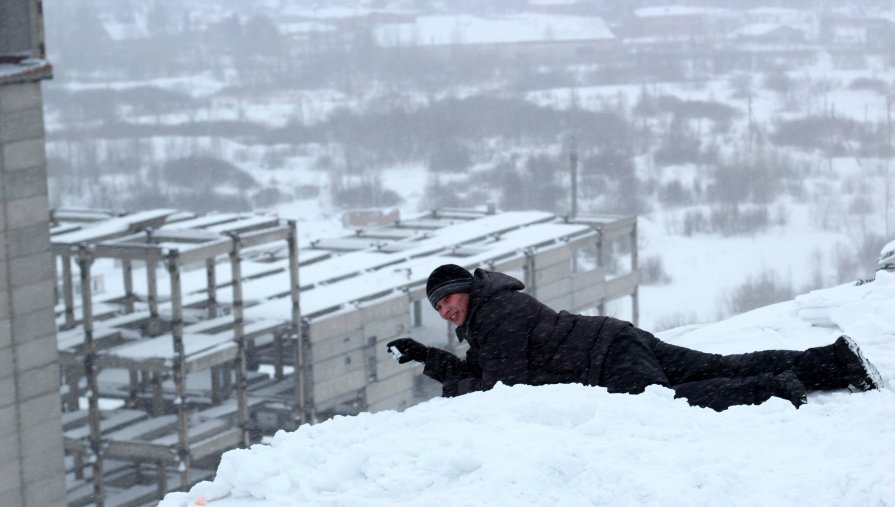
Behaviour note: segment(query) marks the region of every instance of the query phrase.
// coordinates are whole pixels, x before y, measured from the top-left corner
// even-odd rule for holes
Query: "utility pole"
[[[886,160],[892,158],[892,94],[887,92],[886,97]]]
[[[889,218],[892,183],[890,177],[892,150],[892,127],[891,104],[891,93],[886,93],[886,133],[887,137],[886,146],[886,158],[884,175],[885,179],[884,185],[885,191],[885,224],[886,236],[890,237],[890,225]]]
[[[747,97],[747,113],[748,117],[747,128],[747,153],[751,155],[753,139],[754,135],[753,124],[752,97],[751,87]]]
[[[574,219],[577,215],[577,184],[578,162],[578,155],[576,138],[573,134],[570,139],[570,144],[569,148],[570,152],[569,156],[570,170],[570,181],[571,203],[570,218]]]

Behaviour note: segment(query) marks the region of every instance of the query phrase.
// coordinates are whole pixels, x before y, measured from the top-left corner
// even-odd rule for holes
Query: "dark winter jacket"
[[[630,323],[607,317],[574,315],[564,311],[557,312],[527,294],[518,291],[524,288],[523,282],[505,274],[475,269],[466,323],[456,330],[458,339],[468,341],[469,347],[465,361],[441,349],[430,348],[423,373],[445,385],[445,395],[463,394],[474,391],[491,389],[498,381],[508,385],[519,384],[539,385],[561,383],[599,384],[603,361],[614,336],[631,327]]]

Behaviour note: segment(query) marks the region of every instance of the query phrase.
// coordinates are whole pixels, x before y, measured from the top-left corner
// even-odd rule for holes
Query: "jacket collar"
[[[494,294],[503,290],[520,290],[524,289],[524,284],[515,278],[502,273],[487,271],[476,267],[473,274],[473,278],[472,287],[470,291],[469,306],[467,312],[466,322],[457,328],[457,333],[458,340],[462,342],[469,332],[468,326],[479,310],[482,304],[486,301]]]

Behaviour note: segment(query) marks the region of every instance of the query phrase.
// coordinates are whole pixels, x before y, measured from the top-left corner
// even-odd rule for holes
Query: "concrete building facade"
[[[62,506],[66,504],[60,414],[59,373],[54,316],[54,263],[49,240],[47,182],[42,100],[40,81],[51,76],[52,69],[45,60],[41,18],[41,2],[34,0],[0,0],[0,500],[3,505],[13,507]]]

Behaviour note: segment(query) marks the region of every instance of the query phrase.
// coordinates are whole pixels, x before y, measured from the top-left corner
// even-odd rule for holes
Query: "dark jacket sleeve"
[[[471,350],[467,352],[466,359],[462,360],[453,354],[441,349],[430,346],[423,374],[443,384],[444,388],[443,395],[447,397],[465,394],[470,392],[482,390],[481,372],[475,351]]]
[[[529,337],[527,329],[531,324],[529,319],[537,319],[541,305],[526,294],[510,291],[504,291],[482,305],[479,314],[488,316],[479,320],[477,329],[479,348],[479,363],[483,372],[482,379],[483,389],[490,389],[499,381],[507,385],[522,384],[529,384]]]

